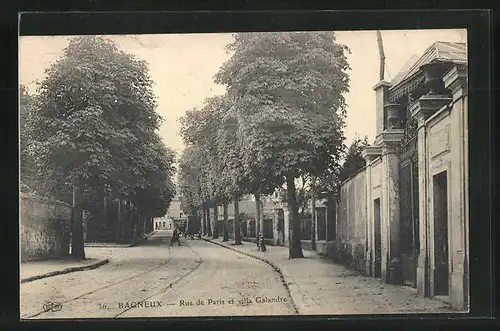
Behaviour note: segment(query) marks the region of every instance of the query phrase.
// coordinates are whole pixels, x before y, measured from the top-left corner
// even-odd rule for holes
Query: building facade
[[[174,220],[181,219],[186,219],[186,216],[183,211],[181,201],[179,196],[175,196],[172,200],[165,216],[156,218],[153,221],[153,228],[156,230],[166,230],[173,229],[174,225]]]
[[[186,216],[183,211],[181,201],[179,196],[175,196],[172,200],[169,206],[167,213],[167,217],[171,219],[182,218]]]
[[[173,227],[172,219],[166,216],[158,218],[154,218],[153,222],[154,224],[154,229],[157,230],[165,230],[172,229]]]
[[[388,283],[415,287],[420,295],[430,297],[438,296],[452,304],[458,310],[469,310],[468,235],[468,187],[467,90],[467,58],[466,45],[459,43],[436,42],[407,70],[399,74],[393,82],[380,81],[374,88],[376,95],[376,138],[373,146],[368,146],[364,152],[366,167],[363,172],[343,183],[337,216],[337,238],[333,255],[342,258],[365,274],[379,278]]]

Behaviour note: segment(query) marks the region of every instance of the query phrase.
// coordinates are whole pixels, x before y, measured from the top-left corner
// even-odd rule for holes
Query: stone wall
[[[360,271],[364,272],[366,261],[365,262],[366,239],[367,212],[366,193],[366,171],[363,170],[355,176],[344,182],[341,187],[340,198],[337,212],[336,233],[336,238],[327,249],[328,254],[333,260],[347,265]]]
[[[426,192],[421,202],[421,210],[426,211],[420,214],[420,250],[419,263],[417,271],[417,289],[420,294],[428,296],[440,295],[446,296],[454,308],[464,310],[469,309],[468,240],[468,164],[467,153],[468,147],[467,116],[468,108],[466,76],[466,67],[454,67],[444,77],[445,84],[453,93],[453,103],[444,106],[425,120],[420,141],[427,152],[424,156],[425,166],[420,168],[421,181]],[[447,294],[437,292],[442,292],[444,284],[447,288]],[[437,180],[440,176],[444,183]]]
[[[25,194],[21,193],[20,202],[20,240],[21,262],[41,260],[52,258],[57,258],[69,255],[70,237],[70,227],[72,211],[72,207],[65,203],[37,196]]]

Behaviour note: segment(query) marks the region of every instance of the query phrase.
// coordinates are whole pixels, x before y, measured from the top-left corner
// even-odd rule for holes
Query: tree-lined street
[[[159,231],[136,247],[124,248],[87,248],[87,255],[95,257],[110,257],[110,263],[93,270],[72,273],[38,280],[21,285],[21,310],[24,318],[106,318],[182,316],[273,315],[286,315],[294,313],[292,302],[278,274],[268,265],[260,261],[202,240],[185,240],[182,247],[169,247],[170,232]],[[59,302],[63,308],[56,312],[42,312],[45,302]],[[273,299],[280,298],[285,301],[269,303],[265,298]],[[201,299],[203,305],[198,304]]]
[[[385,284],[374,278],[360,276],[352,271],[322,259],[313,251],[304,251],[306,259],[287,259],[287,247],[275,247],[269,252],[256,252],[254,246],[247,244],[236,246],[216,240],[217,245],[204,240],[183,240],[183,246],[169,248],[170,232],[159,231],[138,246],[127,248],[87,248],[87,254],[95,258],[110,258],[110,263],[94,270],[70,273],[21,284],[21,306],[22,318],[36,319],[59,318],[107,318],[152,317],[292,315],[297,313],[309,315],[320,314],[399,313],[418,312],[450,312],[448,305],[440,301],[417,297],[415,292],[408,288]],[[41,312],[46,303],[60,303],[60,311]],[[269,264],[243,254],[250,254],[271,262],[281,270],[277,273]]]

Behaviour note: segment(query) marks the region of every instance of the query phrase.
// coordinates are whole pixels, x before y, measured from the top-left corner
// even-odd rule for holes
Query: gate
[[[273,219],[269,218],[265,218],[263,221],[263,235],[265,239],[272,239],[274,238],[273,231]]]
[[[406,285],[416,287],[416,271],[419,248],[419,222],[418,165],[417,160],[418,156],[416,128],[416,124],[411,118],[408,112],[406,118],[411,120],[405,120],[404,131],[404,137],[400,147],[400,223],[400,252],[403,282]]]

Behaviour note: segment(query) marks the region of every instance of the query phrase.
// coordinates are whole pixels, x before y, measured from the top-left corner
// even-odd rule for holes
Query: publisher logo
[[[43,306],[43,310],[46,312],[56,312],[61,311],[62,307],[62,304],[58,302],[46,302]]]

